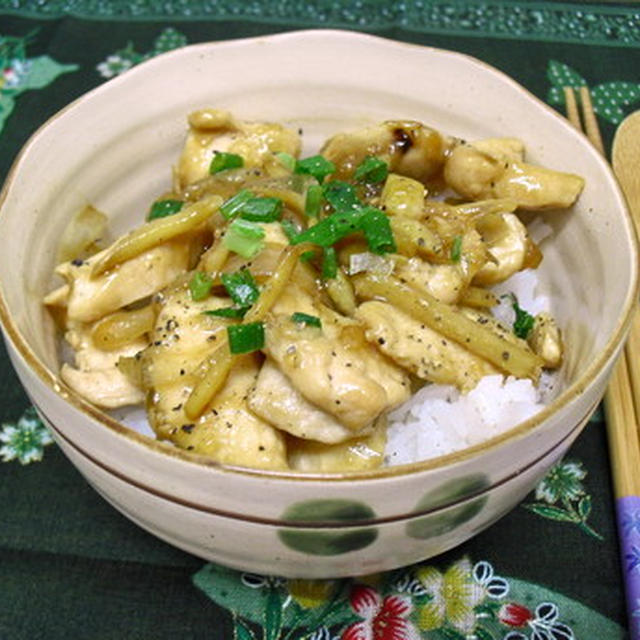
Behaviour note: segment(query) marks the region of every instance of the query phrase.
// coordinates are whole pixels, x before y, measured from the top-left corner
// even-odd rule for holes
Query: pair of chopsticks
[[[630,637],[635,640],[640,639],[640,627],[638,623],[637,612],[640,605],[640,574],[631,561],[640,545],[640,533],[637,529],[640,515],[640,315],[637,309],[633,317],[628,339],[615,366],[604,397],[605,412],[616,507],[617,522],[623,573],[626,595]],[[588,87],[579,88],[579,104],[583,107],[581,117],[575,93],[572,88],[565,87],[564,92],[568,120],[579,130],[583,130],[594,146],[602,155],[606,156]],[[616,138],[614,148],[613,167],[624,191],[630,187],[622,175],[615,152]],[[636,218],[638,203],[632,202],[631,193],[626,192],[627,200],[640,236],[640,221]],[[632,169],[638,171],[640,166]],[[640,145],[640,137],[636,143]]]

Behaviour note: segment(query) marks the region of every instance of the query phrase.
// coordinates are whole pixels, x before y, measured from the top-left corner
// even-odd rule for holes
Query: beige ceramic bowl
[[[348,32],[310,31],[254,39],[192,46],[155,58],[90,92],[47,122],[29,141],[14,165],[0,197],[0,315],[10,355],[22,382],[62,449],[98,492],[132,520],[172,544],[207,559],[241,569],[291,576],[336,577],[386,570],[435,555],[466,540],[514,507],[574,441],[599,401],[628,324],[638,280],[635,236],[619,190],[605,161],[563,119],[500,72],[462,54],[402,44]],[[50,286],[57,238],[72,214],[87,201],[109,213],[116,233],[141,222],[150,200],[170,183],[170,168],[182,146],[187,112],[205,106],[228,108],[243,118],[275,120],[303,128],[309,154],[327,134],[386,118],[413,118],[467,139],[509,134],[524,139],[532,161],[584,175],[587,187],[574,211],[544,216],[553,229],[553,240],[545,243],[540,277],[564,332],[567,356],[561,374],[563,390],[545,411],[498,438],[462,452],[423,463],[355,475],[305,477],[226,467],[131,431],[69,391],[58,379],[58,345],[41,301]]]

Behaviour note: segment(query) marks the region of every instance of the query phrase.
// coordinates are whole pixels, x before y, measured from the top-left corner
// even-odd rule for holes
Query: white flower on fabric
[[[0,456],[3,462],[17,460],[24,465],[42,459],[45,446],[53,442],[51,435],[36,413],[33,408],[28,408],[15,424],[8,423],[0,425]]]
[[[125,58],[119,55],[109,55],[106,60],[98,64],[96,68],[102,77],[109,78],[122,74],[133,66],[133,62],[130,58]]]

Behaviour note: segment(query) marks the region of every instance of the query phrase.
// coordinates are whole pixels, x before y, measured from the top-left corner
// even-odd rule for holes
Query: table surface
[[[1,639],[114,638],[196,638],[350,640],[369,638],[376,629],[387,640],[422,638],[495,640],[612,639],[627,637],[626,620],[603,413],[598,410],[568,454],[518,507],[489,529],[446,554],[405,569],[360,580],[308,582],[245,574],[216,566],[171,547],[138,528],[109,506],[72,467],[37,420],[2,348],[0,380],[0,635]],[[408,0],[401,2],[318,0],[180,0],[115,2],[106,0],[0,0],[0,181],[33,130],[72,99],[157,53],[186,44],[318,27],[356,29],[407,42],[463,51],[499,68],[557,109],[563,111],[562,84],[583,84],[590,86],[607,146],[620,120],[640,104],[640,4],[619,2],[469,1]],[[362,603],[373,596],[382,614],[373,619]],[[627,558],[631,568],[640,565],[639,556]]]

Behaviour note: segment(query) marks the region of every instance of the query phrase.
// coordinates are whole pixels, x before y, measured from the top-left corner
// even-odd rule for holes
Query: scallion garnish
[[[316,155],[297,161],[295,169],[295,173],[310,175],[317,179],[320,184],[327,176],[335,172],[336,168],[334,164],[321,155]]]
[[[357,181],[372,183],[377,183],[382,182],[387,178],[388,172],[388,166],[386,162],[376,156],[368,155],[364,159],[358,166],[354,173],[354,179]]]
[[[535,323],[535,317],[520,307],[515,294],[510,294],[511,305],[515,313],[515,320],[513,324],[513,331],[516,336],[522,339],[527,339]]]
[[[327,247],[331,246],[344,237],[360,229],[360,212],[356,210],[345,212],[337,212],[328,216],[300,233],[294,238],[290,240],[291,244],[298,244],[304,242],[310,242],[323,247]]]
[[[373,253],[380,254],[397,251],[388,216],[382,211],[374,207],[365,207],[360,219],[360,227],[363,231],[369,248]]]
[[[247,311],[248,311],[249,307],[225,307],[212,310],[208,310],[201,312],[205,315],[227,318],[243,318]]]
[[[302,324],[319,328],[321,327],[321,321],[318,317],[308,314],[301,312],[294,312],[291,316],[292,321],[298,324]]]
[[[321,186],[313,184],[309,186],[306,193],[304,213],[309,217],[316,218],[319,216],[321,208],[323,195],[323,190]]]
[[[292,220],[288,219],[282,219],[280,223],[285,234],[290,242],[298,235],[299,231],[298,227],[296,225]]]
[[[244,161],[241,155],[225,152],[215,151],[209,167],[209,173],[214,174],[226,170],[244,167]]]
[[[243,203],[239,211],[239,216],[244,219],[255,222],[272,222],[277,220],[282,216],[283,202],[281,199],[273,197],[254,197]]]
[[[192,276],[188,284],[192,300],[197,301],[205,299],[209,294],[213,285],[213,279],[207,273],[196,271]]]
[[[259,350],[263,348],[265,339],[264,326],[263,322],[250,322],[252,323],[232,325],[227,327],[227,331],[230,351],[233,354],[239,354],[248,353]]]
[[[165,199],[163,200],[159,200],[153,203],[148,216],[148,220],[166,217],[174,214],[180,211],[184,205],[183,201],[175,199]]]
[[[250,306],[256,301],[259,296],[259,290],[255,281],[252,275],[248,269],[244,268],[232,273],[225,273],[221,275],[222,283],[230,297],[237,306],[244,307]]]
[[[277,152],[273,155],[275,155],[279,161],[284,167],[293,172],[296,166],[296,158],[290,154],[283,152]]]
[[[243,189],[223,203],[220,207],[220,212],[226,219],[230,219],[236,216],[241,210],[244,205],[255,196],[247,189]]]
[[[315,259],[317,254],[316,255],[316,251],[312,250],[309,250],[302,253],[299,258],[301,262],[310,262],[310,261]]]
[[[336,212],[341,212],[361,208],[362,204],[356,194],[354,186],[344,181],[335,180],[327,183],[322,187],[324,197]]]
[[[463,240],[461,235],[457,235],[454,239],[451,248],[450,255],[452,262],[459,262],[461,258],[462,248],[462,240]]]
[[[265,232],[263,228],[256,223],[246,220],[237,217],[229,226],[223,238],[224,245],[230,250],[246,258],[250,258],[256,254],[262,249]]]
[[[321,269],[322,278],[326,280],[335,278],[337,275],[338,263],[336,251],[334,247],[325,247],[323,250],[323,257]]]

